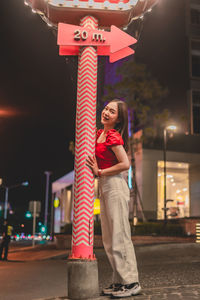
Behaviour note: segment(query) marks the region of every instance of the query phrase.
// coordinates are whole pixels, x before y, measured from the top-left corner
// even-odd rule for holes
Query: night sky
[[[0,176],[3,180],[4,185],[9,186],[28,180],[30,183],[29,187],[21,187],[11,190],[9,194],[9,200],[14,210],[24,210],[30,200],[37,200],[44,201],[46,178],[43,171],[48,170],[53,171],[52,180],[57,179],[73,169],[73,157],[69,149],[69,142],[74,139],[75,114],[76,102],[76,61],[69,59],[67,63],[65,57],[59,57],[56,42],[56,37],[51,30],[41,19],[38,15],[32,13],[30,8],[25,6],[22,0],[0,0],[0,140],[1,144],[0,151]],[[4,201],[4,193],[1,188],[0,201]]]

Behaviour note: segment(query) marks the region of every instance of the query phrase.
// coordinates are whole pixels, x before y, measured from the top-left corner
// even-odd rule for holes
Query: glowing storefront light
[[[129,189],[132,189],[132,168],[131,165],[128,171],[128,183]]]
[[[167,172],[166,176],[169,180],[167,186],[167,218],[188,217],[189,215],[190,200],[189,195],[189,164],[185,163],[171,162],[166,162]],[[164,219],[164,213],[162,208],[164,207],[164,195],[163,190],[164,182],[163,167],[164,165],[162,161],[159,161],[157,165],[158,167],[157,171],[158,177],[157,183],[158,201],[157,205],[158,209],[157,214],[158,219]]]
[[[166,177],[169,178],[173,178],[173,175],[169,174],[168,173]]]
[[[173,131],[177,129],[178,128],[174,125],[171,125],[167,127],[168,130],[172,130]]]
[[[97,197],[94,201],[94,215],[99,215],[100,213],[100,199],[98,198]]]
[[[59,207],[60,203],[60,201],[58,197],[57,196],[54,200],[54,206],[55,208]]]

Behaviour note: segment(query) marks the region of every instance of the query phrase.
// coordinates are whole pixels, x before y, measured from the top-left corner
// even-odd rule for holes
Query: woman
[[[113,270],[113,283],[107,288],[103,290],[104,295],[110,295],[116,298],[128,297],[132,295],[137,295],[141,290],[138,278],[137,266],[134,249],[131,239],[130,226],[128,216],[128,204],[130,197],[129,189],[121,173],[121,172],[129,169],[130,164],[126,153],[128,150],[128,113],[126,104],[122,100],[114,99],[106,105],[101,114],[101,122],[105,128],[97,131],[95,158],[88,155],[87,164],[92,170],[94,174],[99,177],[99,182],[101,198],[101,217],[102,237],[105,250]]]

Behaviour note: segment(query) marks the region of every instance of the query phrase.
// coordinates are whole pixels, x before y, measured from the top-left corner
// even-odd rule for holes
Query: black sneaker
[[[111,294],[121,286],[123,285],[120,284],[112,284],[108,287],[103,289],[102,292],[103,295],[113,295]]]
[[[134,283],[126,285],[121,285],[117,290],[116,288],[114,292],[112,292],[112,298],[122,298],[138,295],[141,291],[141,287],[139,283],[137,282],[135,283]]]

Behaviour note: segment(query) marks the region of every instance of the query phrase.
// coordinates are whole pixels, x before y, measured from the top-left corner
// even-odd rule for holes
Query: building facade
[[[200,134],[200,43],[200,4],[199,0],[161,0],[155,7],[150,14],[144,16],[143,25],[136,49],[135,58],[137,62],[144,63],[152,74],[164,87],[168,88],[169,94],[165,101],[161,104],[161,108],[166,108],[170,110],[172,118],[180,124],[181,122],[182,130],[191,134]],[[134,25],[130,25],[129,32],[134,35]]]
[[[189,54],[189,60],[190,88],[189,95],[190,111],[191,127],[190,129],[192,134],[200,134],[200,5],[199,1],[195,0],[191,0],[189,4],[187,1],[186,10],[186,24],[188,40]]]
[[[191,217],[200,217],[200,138],[193,135],[174,134],[172,138],[168,134],[166,146],[166,195],[167,217],[169,219]],[[142,163],[140,165],[140,169],[138,174],[142,174],[142,178],[137,178],[141,182],[140,187],[145,215],[147,219],[163,219],[164,217],[164,174],[164,149],[163,140],[155,140],[153,145],[150,147],[144,144],[140,155]]]

